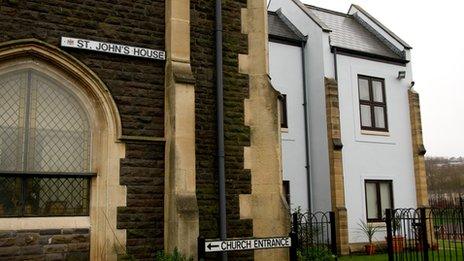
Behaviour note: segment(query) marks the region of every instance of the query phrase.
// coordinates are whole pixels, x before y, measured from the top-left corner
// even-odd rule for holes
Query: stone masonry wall
[[[218,197],[216,154],[215,94],[214,49],[214,12],[215,2],[208,0],[191,0],[191,46],[192,68],[196,81],[195,87],[196,103],[196,166],[197,194],[200,222],[200,235],[209,238],[217,238],[219,234]],[[244,125],[244,99],[248,98],[248,76],[238,73],[238,53],[248,53],[247,35],[241,33],[241,8],[246,8],[247,0],[224,0],[223,5],[224,41],[224,70],[225,138],[225,160],[227,204],[227,225],[228,237],[239,237],[252,236],[252,220],[240,220],[239,209],[239,194],[251,194],[251,178],[249,170],[244,170],[243,156],[244,146],[250,146],[250,129]],[[252,258],[252,253],[242,252],[229,253],[229,260],[248,260]],[[212,255],[208,257],[212,259],[216,256]]]
[[[88,229],[49,229],[47,230],[31,230],[9,231],[0,231],[0,260],[74,260],[76,261],[89,259],[89,247],[90,237]]]
[[[58,47],[62,36],[82,38],[164,50],[165,40],[165,0],[134,0],[102,1],[98,0],[80,1],[54,0],[35,0],[23,1],[9,0],[0,2],[0,42],[30,38],[36,38]],[[63,49],[86,65],[98,75],[110,90],[120,113],[122,124],[122,134],[127,136],[164,137],[164,62],[74,49]],[[121,184],[127,186],[127,207],[120,209],[118,217],[118,228],[127,229],[127,238],[128,252],[140,259],[153,257],[155,251],[163,248],[163,226],[164,160],[164,142],[127,142],[126,157],[121,163]]]
[[[121,176],[120,183],[127,186],[127,206],[119,209],[118,218],[118,229],[126,229],[127,237],[126,245],[128,254],[138,259],[142,259],[153,260],[153,257],[156,252],[163,249],[164,211],[163,207],[164,197],[164,144],[154,143],[150,144],[135,142],[126,142],[126,157],[121,160]]]
[[[420,109],[420,105],[419,94],[413,90],[409,90],[408,95],[410,115],[411,126],[412,142],[413,160],[414,164],[414,169],[416,192],[416,199],[418,207],[428,207],[428,196],[427,179],[425,165],[425,158],[424,156],[426,152],[423,141],[422,132],[422,127]]]
[[[335,212],[336,218],[336,223],[337,245],[339,254],[345,255],[348,254],[348,235],[347,212],[345,204],[345,197],[343,169],[343,150],[342,152],[343,145],[341,139],[339,100],[338,84],[337,81],[331,78],[325,78],[325,86],[327,121],[327,130],[329,149],[330,178],[332,210]]]

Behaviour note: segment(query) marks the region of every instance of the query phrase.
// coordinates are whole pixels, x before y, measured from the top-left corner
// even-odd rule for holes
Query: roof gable
[[[322,29],[322,31],[326,32],[330,32],[331,30],[328,26],[315,15],[310,11],[306,7],[303,3],[298,0],[291,0],[294,4],[298,6],[306,15]]]
[[[406,49],[412,49],[412,47],[398,36],[389,29],[379,21],[362,8],[356,4],[352,4],[349,9],[348,13],[352,13],[355,11],[353,10],[358,10],[360,12],[364,15],[379,27],[399,43]]]
[[[352,15],[342,13],[313,6],[307,5],[305,6],[331,29],[330,36],[330,42],[331,46],[372,54],[393,58],[403,58],[400,54],[394,51],[355,19]]]
[[[306,37],[281,13],[280,9],[275,12],[268,11],[268,23],[269,35],[270,39],[274,39],[292,42],[293,43],[300,43],[306,41]]]

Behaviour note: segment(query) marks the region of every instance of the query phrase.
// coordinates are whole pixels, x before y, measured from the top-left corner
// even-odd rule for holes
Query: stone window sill
[[[86,216],[82,217],[76,217],[33,217],[11,218],[0,218],[0,230],[18,230],[41,229],[67,228],[90,228],[90,217]]]
[[[378,136],[390,137],[390,133],[389,132],[375,131],[365,130],[361,130],[361,134],[363,135],[367,135]]]

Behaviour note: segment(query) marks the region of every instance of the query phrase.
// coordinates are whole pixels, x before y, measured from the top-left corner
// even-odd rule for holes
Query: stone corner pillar
[[[332,210],[335,212],[336,220],[336,224],[337,246],[339,254],[344,255],[349,254],[348,223],[347,210],[345,204],[345,200],[344,183],[342,150],[343,146],[341,139],[341,137],[339,102],[338,83],[334,79],[326,78],[325,79],[326,111],[327,123],[328,149],[329,153],[331,197]]]
[[[417,207],[428,207],[428,199],[427,182],[425,164],[425,158],[424,156],[426,152],[425,148],[423,144],[422,129],[421,117],[420,112],[420,107],[419,94],[413,90],[409,90],[408,95],[410,115],[411,128],[412,142],[412,148],[415,180],[416,190],[416,195]]]
[[[266,0],[247,0],[247,8],[241,9],[242,33],[248,34],[248,54],[239,54],[239,72],[249,75],[249,98],[245,100],[245,125],[249,126],[251,131],[250,146],[244,148],[244,167],[251,170],[252,194],[240,195],[240,218],[253,220],[253,237],[287,236],[290,231],[290,218],[288,205],[286,204],[282,186],[282,169],[280,128],[278,114],[278,92],[271,86],[268,75],[268,64],[267,17]],[[264,251],[254,251],[254,260],[261,261],[284,261],[289,259],[288,249],[269,249]]]
[[[196,194],[195,151],[195,99],[194,86],[195,80],[192,73],[190,63],[190,13],[189,0],[166,0],[166,51],[167,55],[165,77],[165,135],[166,139],[165,156],[164,243],[165,252],[171,252],[176,248],[183,254],[196,260],[197,256],[197,240],[199,233],[199,218]]]

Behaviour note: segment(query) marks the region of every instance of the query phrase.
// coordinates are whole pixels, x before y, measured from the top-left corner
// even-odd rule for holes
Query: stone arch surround
[[[93,135],[92,140],[93,151],[92,160],[92,168],[98,175],[92,179],[91,188],[90,217],[57,217],[35,218],[16,218],[0,219],[0,230],[26,230],[77,229],[88,228],[90,232],[90,256],[92,260],[113,260],[124,251],[126,243],[126,231],[117,229],[117,208],[126,205],[126,187],[119,185],[120,169],[119,162],[125,155],[125,145],[119,142],[122,132],[121,123],[117,107],[108,89],[98,76],[82,63],[70,55],[56,47],[35,39],[25,39],[6,42],[0,45],[0,71],[5,72],[28,68],[39,71],[63,83],[71,89],[85,106],[91,119]]]

